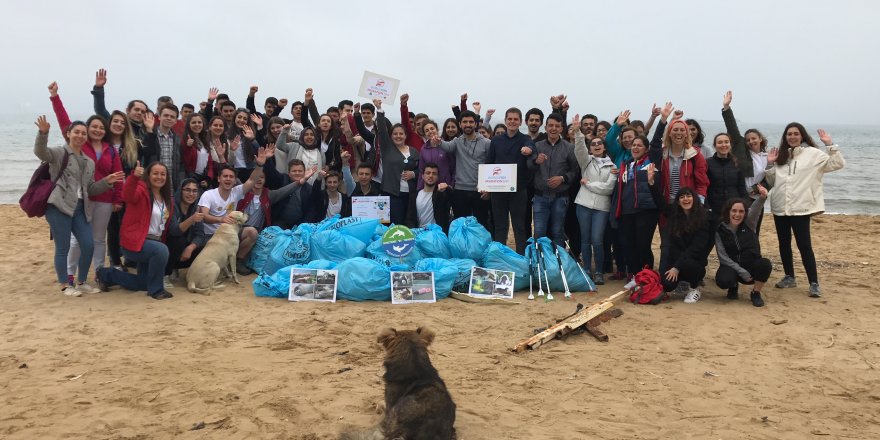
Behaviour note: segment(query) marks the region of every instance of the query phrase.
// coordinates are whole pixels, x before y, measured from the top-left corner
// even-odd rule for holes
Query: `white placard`
[[[335,302],[336,298],[338,271],[334,270],[324,270],[299,268],[295,268],[291,270],[289,290],[289,301],[306,301]]]
[[[497,192],[516,192],[517,188],[517,164],[480,164],[478,167],[478,182],[477,187],[478,191]]]
[[[385,103],[394,104],[399,88],[400,81],[394,78],[368,71],[364,71],[362,81],[358,95],[369,100],[376,99],[380,99]]]
[[[391,271],[391,280],[392,304],[431,303],[436,302],[436,297],[433,272],[399,272]]]
[[[515,272],[484,268],[480,267],[473,267],[472,270],[469,288],[469,295],[477,297],[485,297],[513,299]]]
[[[352,198],[352,217],[358,217],[379,219],[381,223],[390,223],[390,196],[356,196]]]

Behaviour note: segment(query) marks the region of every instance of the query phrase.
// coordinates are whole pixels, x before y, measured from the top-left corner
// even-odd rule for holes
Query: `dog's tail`
[[[378,426],[367,430],[353,432],[349,432],[341,434],[339,438],[341,440],[383,440],[386,438]]]

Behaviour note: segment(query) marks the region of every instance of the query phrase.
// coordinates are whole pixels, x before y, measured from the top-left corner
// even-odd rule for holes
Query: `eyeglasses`
[[[605,144],[602,142],[592,142],[591,141],[590,146],[601,146]]]

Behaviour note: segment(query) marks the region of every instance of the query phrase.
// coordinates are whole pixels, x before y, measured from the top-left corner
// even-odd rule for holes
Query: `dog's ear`
[[[435,335],[433,331],[425,327],[419,327],[416,331],[420,336],[423,341],[424,341],[426,346],[430,345],[434,339]]]
[[[383,345],[384,348],[387,348],[390,342],[396,337],[397,333],[394,328],[387,328],[382,330],[379,334],[377,338],[377,342]]]

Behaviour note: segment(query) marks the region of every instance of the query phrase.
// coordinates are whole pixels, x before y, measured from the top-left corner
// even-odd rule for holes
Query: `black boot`
[[[761,296],[761,292],[752,291],[750,296],[753,306],[758,307],[763,307],[765,303],[764,302]]]
[[[738,295],[738,284],[736,284],[736,285],[728,289],[727,298],[729,300],[738,300],[739,296]]]

